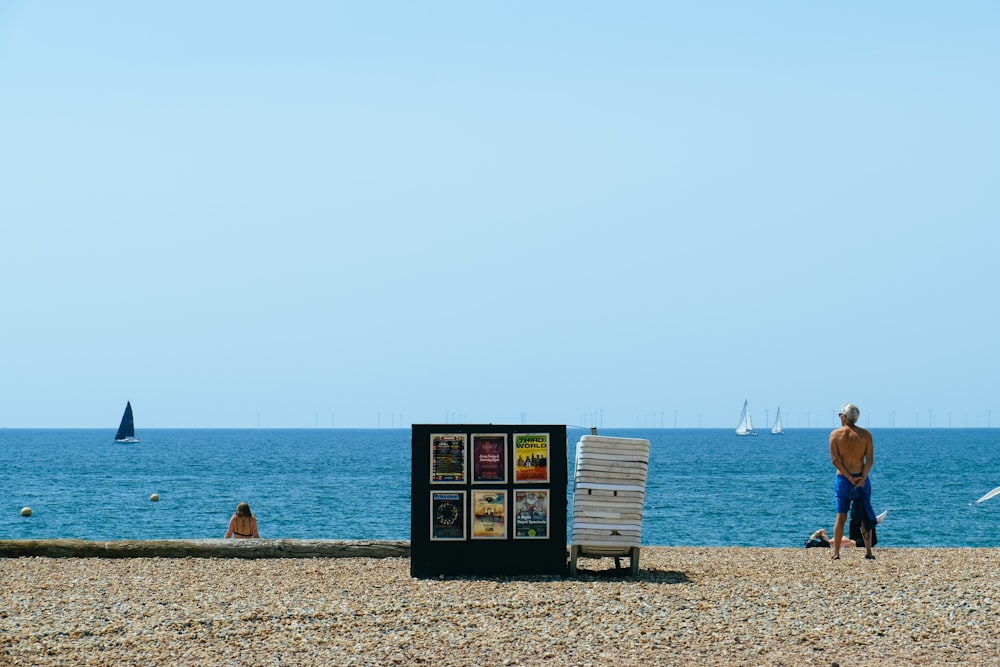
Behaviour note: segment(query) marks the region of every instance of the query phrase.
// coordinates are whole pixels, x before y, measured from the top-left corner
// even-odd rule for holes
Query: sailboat
[[[773,435],[784,435],[780,407],[779,405],[777,412],[777,416],[771,431]]]
[[[757,432],[753,430],[752,420],[748,406],[748,401],[745,399],[740,418],[739,426],[736,428],[735,433],[741,436],[756,436]]]
[[[140,440],[135,437],[133,411],[129,400],[127,402],[126,407],[119,427],[115,437],[115,442],[130,443],[136,443]]]

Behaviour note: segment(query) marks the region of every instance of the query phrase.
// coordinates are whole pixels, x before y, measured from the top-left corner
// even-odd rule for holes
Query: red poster
[[[473,481],[479,483],[506,483],[506,434],[472,434]]]

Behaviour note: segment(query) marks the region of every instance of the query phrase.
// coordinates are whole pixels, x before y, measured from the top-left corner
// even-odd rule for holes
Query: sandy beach
[[[576,579],[558,577],[411,579],[407,558],[214,559],[210,558],[0,558],[0,664],[25,665],[666,665],[695,664],[768,665],[1000,665],[996,646],[1000,631],[1000,549],[876,549],[877,561],[865,561],[862,549],[847,550],[840,561],[831,562],[829,549],[701,548],[644,547],[639,579],[611,574],[613,559],[581,560],[583,571]]]

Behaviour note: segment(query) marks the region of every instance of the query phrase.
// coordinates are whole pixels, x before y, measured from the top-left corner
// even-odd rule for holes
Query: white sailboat
[[[780,406],[779,405],[777,412],[777,416],[771,431],[773,435],[784,435],[783,428]]]
[[[740,418],[739,426],[736,428],[735,433],[741,436],[756,436],[757,432],[753,430],[752,420],[749,409],[747,400],[745,399]]]

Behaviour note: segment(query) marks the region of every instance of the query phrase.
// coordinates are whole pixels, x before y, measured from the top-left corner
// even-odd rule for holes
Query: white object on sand
[[[977,503],[981,503],[997,495],[1000,495],[1000,485],[987,493],[975,502]]]

